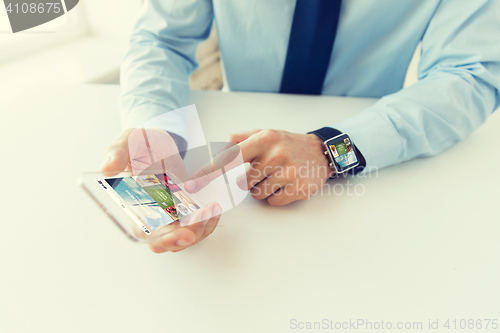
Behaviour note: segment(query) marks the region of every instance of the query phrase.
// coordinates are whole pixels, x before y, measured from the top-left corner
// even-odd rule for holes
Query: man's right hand
[[[173,139],[165,130],[158,128],[136,128],[124,130],[106,149],[104,160],[99,171],[108,177],[113,176],[123,171],[130,171],[136,176],[151,168],[167,170],[182,180],[186,180],[186,174],[184,164]],[[205,238],[213,232],[219,220],[222,210],[219,204],[213,202],[185,217],[190,219],[187,226],[181,226],[182,221],[173,223],[163,228],[169,228],[171,231],[149,243],[150,248],[154,253],[173,252],[178,252],[197,243]]]

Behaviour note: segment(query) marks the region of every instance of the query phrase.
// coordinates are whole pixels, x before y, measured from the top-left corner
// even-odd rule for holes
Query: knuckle
[[[265,143],[273,143],[278,141],[280,137],[280,135],[279,131],[272,129],[267,129],[260,132]]]
[[[272,155],[269,160],[268,165],[273,166],[280,166],[285,164],[286,160],[286,156],[280,155]]]
[[[275,149],[273,153],[273,157],[274,156],[278,158],[282,158],[281,159],[285,160],[288,158],[289,154],[289,152],[287,148],[281,145]]]

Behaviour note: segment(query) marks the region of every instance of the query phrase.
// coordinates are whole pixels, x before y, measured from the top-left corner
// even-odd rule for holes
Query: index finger
[[[251,143],[246,141],[251,141],[251,137],[243,142],[236,145],[226,144],[229,148],[224,149],[218,153],[208,162],[191,175],[184,185],[186,190],[191,193],[197,192],[205,187],[215,179],[219,177],[224,173],[237,167],[244,164],[244,163],[253,161],[256,155],[256,150]],[[244,149],[248,152],[246,159],[244,155]]]

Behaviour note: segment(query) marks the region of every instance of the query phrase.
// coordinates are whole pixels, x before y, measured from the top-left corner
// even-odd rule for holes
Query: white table
[[[500,318],[500,221],[499,214],[500,184],[498,143],[500,139],[500,116],[496,114],[482,127],[465,140],[436,157],[417,160],[379,171],[378,177],[349,179],[354,185],[364,186],[364,195],[325,195],[283,207],[273,207],[250,198],[223,216],[220,227],[205,241],[181,253],[157,255],[127,239],[74,182],[81,172],[98,170],[104,148],[119,132],[116,100],[120,89],[115,86],[86,85],[82,86],[37,85],[0,109],[2,191],[0,215],[0,332],[282,332],[297,331],[291,323],[320,321],[347,322],[359,319],[371,321],[372,325],[422,322],[424,329],[436,319],[442,331],[446,320],[477,319]],[[290,96],[269,94],[204,92],[192,93],[208,140],[224,140],[229,133],[255,128],[275,128],[304,132],[347,117],[374,103],[372,99]],[[467,175],[470,160],[475,162],[476,172]]]

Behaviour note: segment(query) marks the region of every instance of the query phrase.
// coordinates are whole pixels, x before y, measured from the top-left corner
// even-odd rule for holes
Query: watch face
[[[333,138],[326,142],[326,144],[332,156],[333,161],[337,169],[338,173],[344,172],[359,165],[359,161],[353,148],[353,145],[351,140],[347,134],[343,134],[334,138]]]

